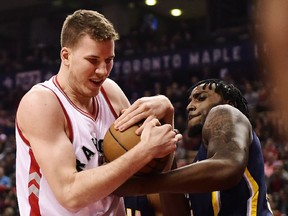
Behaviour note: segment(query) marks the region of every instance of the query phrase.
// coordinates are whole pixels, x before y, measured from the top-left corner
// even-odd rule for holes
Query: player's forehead
[[[199,85],[198,85],[194,88],[193,89],[191,93],[190,97],[194,97],[192,96],[198,94],[205,92],[215,92],[216,84],[214,83],[203,83]]]

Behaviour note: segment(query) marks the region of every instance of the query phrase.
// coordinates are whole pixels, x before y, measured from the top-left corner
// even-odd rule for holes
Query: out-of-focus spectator
[[[267,190],[270,195],[270,196],[273,201],[273,207],[276,211],[275,215],[286,216],[288,212],[288,174],[287,170],[284,169],[282,161],[279,161],[274,164],[274,171],[272,175],[267,180]]]
[[[277,148],[276,149],[276,144],[275,140],[271,137],[268,137],[266,141],[262,150],[263,152],[264,159],[265,161],[269,158],[271,158],[271,154],[273,156],[274,160],[278,160],[279,156],[279,152]]]
[[[9,176],[5,175],[5,170],[4,166],[0,164],[0,191],[3,191],[11,188],[11,180]]]
[[[275,165],[278,161],[277,162],[277,157],[274,153],[269,151],[269,152],[266,153],[264,165],[265,176],[270,179],[273,174],[275,169]]]
[[[249,112],[253,114],[256,110],[256,108],[258,104],[258,100],[259,96],[258,92],[254,89],[253,90],[253,86],[250,81],[246,81],[244,85],[244,96],[248,103]]]
[[[3,214],[1,215],[6,216],[15,216],[16,214],[15,210],[10,206],[9,206],[5,208]]]
[[[259,82],[258,89],[258,97],[257,108],[257,112],[259,112],[266,111],[271,109],[271,105],[270,92],[268,90],[267,86],[266,86],[261,82]]]
[[[0,135],[0,160],[2,160],[5,156],[7,149],[6,151],[6,147],[7,135],[3,133],[1,134]]]

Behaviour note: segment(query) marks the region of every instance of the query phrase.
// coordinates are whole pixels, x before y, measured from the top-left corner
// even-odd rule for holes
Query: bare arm
[[[225,189],[229,188],[238,183],[243,175],[247,163],[249,146],[251,142],[251,126],[247,118],[235,108],[229,105],[221,105],[211,109],[208,115],[203,130],[203,139],[207,147],[209,159],[192,164],[164,173],[150,177],[131,180],[128,187],[128,183],[123,186],[127,192],[128,188],[131,194],[140,193],[139,194],[160,192],[175,193],[191,193],[206,192]],[[119,188],[119,193],[122,193]]]
[[[24,135],[29,141],[34,155],[53,192],[60,203],[68,209],[76,211],[81,208],[91,203],[101,199],[107,196],[134,174],[154,157],[162,157],[175,150],[175,144],[177,139],[170,125],[157,126],[158,122],[155,118],[148,123],[141,136],[141,142],[134,148],[116,160],[108,164],[88,170],[77,172],[76,167],[76,158],[70,141],[67,134],[65,118],[60,105],[54,94],[49,90],[42,88],[36,88],[25,95],[20,104],[17,115],[17,121]]]

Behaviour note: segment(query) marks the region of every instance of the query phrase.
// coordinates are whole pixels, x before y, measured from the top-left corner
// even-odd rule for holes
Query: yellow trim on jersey
[[[126,216],[133,216],[133,211],[131,208],[126,208]],[[135,215],[134,216],[141,216],[141,211],[137,210],[135,210]]]
[[[244,175],[250,190],[251,194],[251,196],[247,202],[247,215],[252,216],[256,216],[257,214],[257,210],[259,191],[259,187],[257,183],[252,176],[247,168],[246,169]],[[212,204],[214,215],[215,216],[216,216],[219,214],[221,202],[220,204],[220,192],[218,191],[214,191],[211,193],[212,199]]]
[[[244,173],[245,178],[249,187],[251,194],[251,196],[247,202],[247,215],[252,216],[256,216],[257,214],[258,197],[259,195],[259,187],[257,183],[251,175],[247,167]]]
[[[212,204],[213,208],[214,216],[217,216],[219,214],[220,208],[220,201],[219,197],[220,195],[219,191],[214,191],[211,193],[212,199]]]
[[[126,208],[126,215],[128,216],[132,216],[132,209],[128,208]]]

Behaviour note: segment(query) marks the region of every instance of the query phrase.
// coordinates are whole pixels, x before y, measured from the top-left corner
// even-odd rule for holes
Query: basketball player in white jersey
[[[61,35],[61,64],[58,73],[49,80],[34,86],[22,99],[19,105],[16,118],[16,137],[17,147],[16,170],[16,181],[18,202],[21,215],[33,215],[62,216],[79,215],[83,216],[98,215],[121,216],[125,215],[123,199],[110,194],[152,159],[162,157],[175,151],[177,141],[182,138],[172,130],[174,110],[168,99],[163,96],[155,96],[155,100],[159,101],[159,110],[147,115],[146,125],[141,137],[140,143],[130,151],[111,163],[103,164],[103,158],[101,146],[105,133],[114,120],[120,115],[121,111],[130,105],[128,100],[118,85],[108,78],[113,65],[114,53],[114,42],[118,39],[118,35],[113,26],[104,16],[94,11],[86,10],[79,10],[67,17],[63,25]],[[158,119],[162,119],[166,124],[161,125]]]

